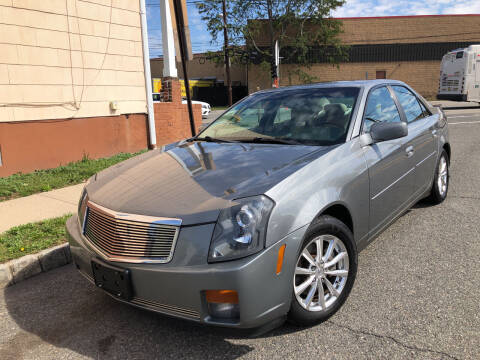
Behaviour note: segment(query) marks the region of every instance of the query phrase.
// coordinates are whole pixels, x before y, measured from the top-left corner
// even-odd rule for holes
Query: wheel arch
[[[315,218],[317,219],[324,215],[328,215],[333,217],[343,222],[350,230],[355,235],[354,227],[354,223],[353,218],[349,209],[346,204],[339,202],[335,202],[337,203],[330,204],[320,211],[318,215]]]
[[[451,160],[451,147],[449,143],[448,142],[443,145],[443,149],[447,152],[448,158],[449,163]]]

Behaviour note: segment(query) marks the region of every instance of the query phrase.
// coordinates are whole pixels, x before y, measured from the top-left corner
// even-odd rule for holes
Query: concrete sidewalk
[[[472,108],[474,109],[480,107],[480,104],[476,102],[463,102],[459,101],[441,100],[437,100],[435,101],[430,101],[431,104],[435,106],[435,105],[439,105],[443,107],[445,109],[465,109]]]
[[[61,216],[67,214],[76,212],[79,199],[85,183],[80,184],[51,191],[11,200],[0,202],[0,233],[1,233],[15,226]]]

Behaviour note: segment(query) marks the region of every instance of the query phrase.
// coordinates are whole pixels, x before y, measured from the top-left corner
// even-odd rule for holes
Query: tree
[[[206,21],[208,30],[212,37],[212,43],[216,42],[217,38],[220,33],[223,33],[224,38],[223,43],[224,52],[223,56],[224,60],[226,75],[226,81],[228,96],[228,105],[232,106],[232,89],[230,69],[230,64],[231,60],[230,57],[229,36],[232,32],[229,23],[229,15],[232,9],[228,6],[232,3],[226,0],[225,0],[204,0],[206,1],[196,3],[197,8],[202,16],[202,20]],[[207,56],[214,59],[217,59],[217,64],[219,58],[216,54],[210,52]]]
[[[301,69],[305,67],[309,68],[313,63],[320,61],[335,64],[348,59],[348,46],[342,45],[339,36],[342,32],[342,22],[330,16],[331,12],[344,4],[346,0],[226,0],[226,8],[228,23],[227,29],[230,42],[229,53],[234,62],[247,61],[260,62],[267,72],[271,72],[275,76],[274,62],[275,42],[278,42],[283,63],[290,63],[300,65],[288,75],[297,75],[301,82],[312,82],[316,78]],[[206,23],[214,43],[223,31],[222,15],[222,0],[205,0],[196,4],[203,19]],[[259,43],[259,39],[267,39],[267,45],[263,42]],[[212,58],[219,57],[212,53]]]
[[[229,60],[233,63],[240,63],[244,64],[248,62],[249,55],[245,48],[245,41],[244,28],[248,21],[240,21],[234,18],[237,14],[235,12],[236,3],[242,0],[225,0],[226,9],[225,10],[227,23],[226,27],[228,39],[228,47],[225,46],[225,41],[223,38],[223,50],[227,48]],[[196,6],[199,11],[202,20],[206,23],[208,31],[212,38],[211,43],[217,46],[219,37],[224,36],[224,32],[222,4],[223,0],[204,0],[196,2]],[[217,64],[225,64],[225,54],[218,51],[207,51],[206,54],[207,59]]]
[[[342,31],[342,22],[330,17],[331,12],[344,4],[345,0],[234,0],[232,6],[232,30],[242,33],[247,42],[247,46],[258,53],[265,64],[270,62],[272,74],[274,73],[273,62],[275,44],[278,40],[282,62],[293,63],[303,66],[310,67],[313,62],[322,61],[335,64],[348,59],[347,47],[341,44],[339,36]],[[310,82],[314,79],[298,67],[294,71],[302,82]],[[265,47],[257,44],[257,40],[266,34],[269,45]]]

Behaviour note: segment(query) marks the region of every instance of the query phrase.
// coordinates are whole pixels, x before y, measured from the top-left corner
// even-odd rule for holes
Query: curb
[[[0,265],[0,289],[13,285],[36,275],[42,272],[46,272],[55,268],[68,264],[72,262],[69,243],[65,243],[42,251],[38,253],[24,256],[20,258],[12,260]]]

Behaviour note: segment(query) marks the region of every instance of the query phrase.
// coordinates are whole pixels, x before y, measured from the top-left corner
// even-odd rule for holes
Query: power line
[[[191,1],[187,1],[187,5],[193,5],[200,4],[203,2],[201,1],[197,1],[193,0]],[[146,3],[146,6],[155,7],[160,7],[160,4],[158,3]]]

